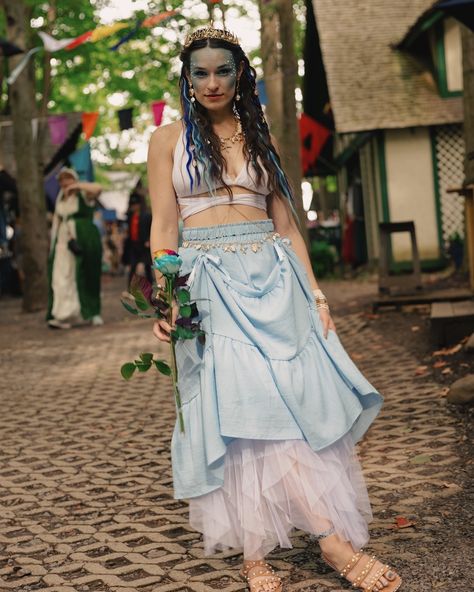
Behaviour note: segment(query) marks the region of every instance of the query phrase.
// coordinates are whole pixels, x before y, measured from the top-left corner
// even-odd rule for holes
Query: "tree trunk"
[[[261,20],[261,47],[262,63],[268,104],[266,108],[266,113],[272,133],[275,137],[280,147],[283,166],[292,184],[298,216],[300,220],[301,232],[307,243],[306,214],[303,208],[301,189],[301,171],[299,130],[296,115],[296,105],[295,94],[297,70],[297,63],[295,55],[293,30],[294,24],[293,6],[291,0],[259,0],[259,5]]]
[[[299,128],[297,118],[295,91],[296,87],[298,69],[294,41],[294,23],[295,23],[292,0],[279,0],[278,6],[281,49],[281,69],[284,75],[285,82],[282,86],[283,126],[284,149],[283,154],[283,164],[293,186],[294,193],[298,215],[300,220],[304,238],[307,243],[306,214],[303,207],[301,187],[302,175]]]
[[[10,87],[10,101],[13,126],[16,164],[17,168],[16,176],[19,198],[21,225],[21,247],[23,258],[24,286],[23,309],[29,312],[38,310],[45,307],[47,300],[47,260],[48,238],[45,210],[45,203],[41,181],[37,168],[36,149],[33,141],[32,120],[35,115],[35,85],[29,68],[25,68],[14,83]],[[9,41],[26,50],[29,26],[26,8],[23,0],[0,0],[7,19],[7,36]],[[23,55],[10,57],[10,69],[14,68]]]
[[[462,35],[463,73],[463,94],[464,116],[464,135],[466,152],[465,167],[465,185],[474,184],[474,33],[465,26],[461,26]]]
[[[263,72],[268,103],[266,107],[266,116],[272,133],[275,137],[280,146],[283,146],[283,116],[282,87],[283,83],[280,59],[280,53],[278,49],[280,43],[279,28],[279,21],[276,3],[265,0],[259,0],[259,6],[261,22],[261,51]]]

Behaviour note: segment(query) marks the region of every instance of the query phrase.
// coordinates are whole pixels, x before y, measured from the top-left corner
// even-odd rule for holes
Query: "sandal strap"
[[[388,569],[390,569],[388,565],[383,565],[373,576],[369,582],[366,588],[367,592],[370,592],[374,590],[374,587],[376,583],[385,573]]]
[[[375,555],[372,555],[367,562],[364,567],[357,575],[352,584],[354,588],[360,587],[362,582],[364,581],[369,574],[377,560]]]
[[[349,572],[359,561],[362,557],[363,556],[363,552],[364,551],[360,550],[358,552],[353,555],[349,561],[340,572],[341,577],[346,577]]]

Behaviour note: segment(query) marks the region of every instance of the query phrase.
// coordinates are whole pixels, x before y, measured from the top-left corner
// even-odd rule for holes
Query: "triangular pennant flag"
[[[99,116],[99,112],[84,112],[82,115],[82,126],[86,142],[91,137],[94,132],[97,122]]]
[[[133,112],[133,108],[126,108],[118,111],[119,125],[122,131],[133,127],[133,118],[132,116]]]
[[[90,39],[91,42],[96,42],[102,39],[112,35],[116,32],[122,29],[129,27],[129,24],[117,22],[110,25],[106,25],[98,27],[94,30],[92,32]]]
[[[7,84],[11,85],[14,83],[25,67],[32,56],[42,48],[40,47],[36,47],[31,49],[23,56],[21,60],[13,70],[10,75],[7,79]]]
[[[38,34],[41,38],[43,42],[45,50],[52,53],[60,50],[65,48],[72,43],[75,39],[64,39],[58,40],[43,31],[39,31]]]
[[[82,123],[79,123],[74,129],[66,140],[62,146],[60,146],[49,162],[44,169],[43,173],[46,175],[53,170],[55,166],[59,163],[61,163],[75,150],[82,131]]]
[[[152,103],[152,110],[153,112],[155,125],[158,126],[161,124],[164,108],[166,104],[166,102],[161,100],[162,101],[156,101]]]
[[[94,173],[91,156],[90,147],[90,143],[86,142],[83,146],[74,152],[69,156],[69,160],[72,166],[78,173],[80,180],[94,182]]]
[[[316,163],[318,157],[325,143],[331,134],[330,130],[309,116],[304,113],[300,116],[299,124],[301,143],[301,157],[303,174],[307,174]]]
[[[61,145],[65,140],[67,136],[68,123],[68,119],[66,115],[53,115],[48,117],[48,125],[52,144],[57,145]]]
[[[92,35],[93,31],[87,31],[81,35],[76,38],[69,44],[66,47],[67,50],[71,50],[77,47],[85,42],[89,40],[89,39]]]
[[[170,11],[166,11],[158,14],[147,18],[142,22],[142,27],[153,27],[157,25],[163,21],[177,14],[177,10],[172,10]]]
[[[141,27],[143,22],[143,20],[138,20],[134,28],[129,31],[126,35],[119,39],[119,41],[109,48],[113,51],[116,51],[119,47],[131,39],[138,31]]]

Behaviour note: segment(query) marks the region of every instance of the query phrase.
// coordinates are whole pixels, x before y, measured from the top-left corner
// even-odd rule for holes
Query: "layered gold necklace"
[[[243,141],[244,138],[241,124],[240,119],[236,118],[236,127],[234,132],[232,136],[224,138],[219,136],[220,146],[222,151],[230,150],[235,143]]]

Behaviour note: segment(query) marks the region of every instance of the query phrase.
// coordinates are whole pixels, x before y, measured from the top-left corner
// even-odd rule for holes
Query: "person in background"
[[[102,190],[100,184],[80,181],[76,171],[70,168],[64,167],[58,173],[60,189],[56,202],[51,232],[51,243],[48,264],[49,296],[47,316],[48,325],[52,328],[65,329],[71,328],[73,322],[88,321],[95,325],[102,325],[100,291],[102,249],[99,231],[93,220],[96,201]]]
[[[153,278],[151,270],[150,239],[151,215],[146,206],[144,197],[136,192],[132,192],[129,202],[128,221],[128,230],[127,259],[130,266],[128,278],[128,286],[130,286],[133,276],[137,271],[138,266],[141,264],[144,266],[146,278],[153,284]]]

